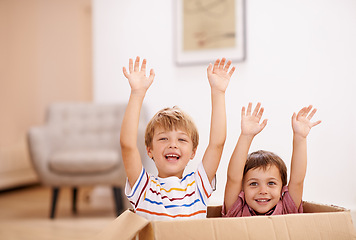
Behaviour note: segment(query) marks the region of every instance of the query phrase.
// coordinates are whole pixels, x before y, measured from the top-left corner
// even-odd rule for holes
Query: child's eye
[[[169,139],[165,137],[161,137],[163,138],[159,138],[159,141],[163,141]]]
[[[182,138],[180,138],[179,141],[183,142],[187,142],[187,140]]]
[[[276,185],[276,183],[274,182],[269,182],[268,185]]]
[[[253,186],[257,186],[259,184],[256,182],[252,182],[248,185]]]

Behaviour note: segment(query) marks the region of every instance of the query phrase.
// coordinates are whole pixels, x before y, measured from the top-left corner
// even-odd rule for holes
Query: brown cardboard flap
[[[93,240],[128,240],[133,239],[136,235],[138,233],[150,223],[147,219],[141,217],[130,210],[127,210],[118,217],[109,225],[93,238]]]
[[[338,239],[343,240],[350,239],[356,239],[356,234],[352,222],[351,216],[349,212],[338,212],[328,213],[324,213],[312,213],[298,214],[282,215],[271,217],[275,225],[275,229],[281,230],[285,231],[284,235],[276,235],[279,236],[277,239],[322,239],[329,240]],[[281,225],[284,226],[282,229]],[[290,236],[287,238],[285,237]]]
[[[328,212],[332,212],[349,211],[349,210],[342,207],[337,206],[333,205],[329,205],[311,202],[303,201],[303,212],[306,213],[317,213]],[[220,205],[216,205],[218,206],[208,206],[207,215],[208,218],[212,218],[221,217],[222,206]]]
[[[242,240],[261,239],[278,240],[301,239],[315,239],[336,240],[356,239],[356,235],[352,223],[351,217],[349,212],[333,212],[335,213],[297,214],[270,216],[261,216],[237,218],[211,218],[199,220],[179,221],[157,221],[152,223],[155,234],[155,240],[164,240],[168,239],[172,240],[191,239],[218,240],[240,239]]]
[[[307,202],[303,202],[305,213],[301,214],[293,214],[269,216],[238,217],[232,218],[221,218],[221,206],[208,206],[208,218],[204,219],[177,220],[167,221],[150,221],[128,210],[123,213],[99,234],[92,240],[130,240],[134,239],[147,240],[186,240],[190,239],[219,240],[239,239],[240,240],[265,239],[272,240],[284,240],[305,239],[356,240],[356,233],[352,221],[350,212],[344,208],[340,207]]]
[[[319,204],[321,203],[308,202],[304,201],[303,204],[303,212],[306,213],[313,213],[330,212],[349,211],[349,210],[342,207],[337,206],[333,205]]]

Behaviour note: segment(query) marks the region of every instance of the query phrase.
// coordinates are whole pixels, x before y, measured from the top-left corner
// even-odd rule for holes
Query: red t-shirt
[[[296,213],[303,213],[303,208],[301,203],[298,210],[296,206],[289,193],[287,185],[282,188],[282,192],[281,197],[279,201],[275,207],[264,215],[278,215]],[[225,217],[238,217],[253,216],[257,216],[257,215],[253,209],[248,206],[245,200],[244,192],[242,190],[238,196],[238,198],[230,209],[226,214],[225,211],[225,207],[223,204],[222,212],[222,216]]]

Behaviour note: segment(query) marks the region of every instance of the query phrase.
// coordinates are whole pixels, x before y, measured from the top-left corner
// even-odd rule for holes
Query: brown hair
[[[193,143],[193,147],[194,151],[197,147],[199,142],[199,136],[198,131],[191,117],[176,106],[172,108],[165,108],[157,112],[149,122],[146,128],[145,137],[145,143],[146,147],[152,147],[152,141],[155,129],[158,127],[162,127],[166,130],[175,130],[179,129],[184,131],[188,134],[191,139]]]
[[[265,170],[272,165],[276,166],[279,170],[283,186],[287,185],[287,169],[285,164],[283,160],[277,155],[271,152],[262,150],[258,150],[260,151],[253,152],[248,155],[244,170],[243,177],[250,169],[254,169],[262,167]]]

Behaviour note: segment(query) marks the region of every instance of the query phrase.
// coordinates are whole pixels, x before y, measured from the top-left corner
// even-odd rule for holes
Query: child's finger
[[[146,66],[147,60],[145,59],[143,59],[141,69],[141,71],[146,72]]]
[[[299,118],[305,115],[306,107],[302,108],[298,113],[297,112],[296,119],[300,119]]]
[[[219,68],[223,69],[221,68],[223,68],[225,64],[226,58],[222,58],[221,62],[220,60]]]
[[[315,122],[312,124],[312,128],[313,127],[321,123],[323,121],[319,120]]]
[[[232,68],[228,74],[230,78],[231,78],[231,77],[234,72],[236,68],[234,67],[232,67]]]
[[[245,107],[243,105],[241,112],[241,117],[244,117],[245,115]]]
[[[259,120],[261,119],[264,112],[264,108],[262,107],[258,113],[257,116]]]
[[[295,112],[294,112],[291,119],[292,121],[292,125],[294,121],[296,121],[297,116]]]
[[[130,77],[129,76],[129,75],[125,67],[123,67],[123,73],[126,78]]]
[[[312,117],[313,117],[317,110],[315,107],[312,111],[313,112],[310,112],[309,116],[307,117],[310,121]]]
[[[133,61],[130,57],[129,62],[129,72],[132,73],[133,71]]]
[[[134,71],[139,71],[139,67],[140,57],[138,56],[137,55],[134,66]]]
[[[209,65],[207,69],[207,73],[208,75],[211,74],[212,70],[212,65],[210,62]]]
[[[247,111],[247,115],[251,115],[252,105],[251,101],[248,105]]]
[[[267,121],[269,120],[265,119],[264,119],[262,123],[260,124],[261,128],[261,130],[263,130],[267,124]]]
[[[257,116],[260,108],[261,104],[262,103],[258,102],[253,112],[253,115],[256,116]]]
[[[155,75],[155,73],[153,69],[150,70],[149,81],[152,82],[153,82]]]
[[[214,64],[214,66],[213,70],[214,70],[219,67],[219,65],[220,59],[217,59]]]
[[[302,116],[306,117],[312,108],[312,105],[308,105],[310,106],[304,108],[305,110],[303,112]]]
[[[224,69],[226,72],[227,72],[232,62],[230,59],[225,66]]]

